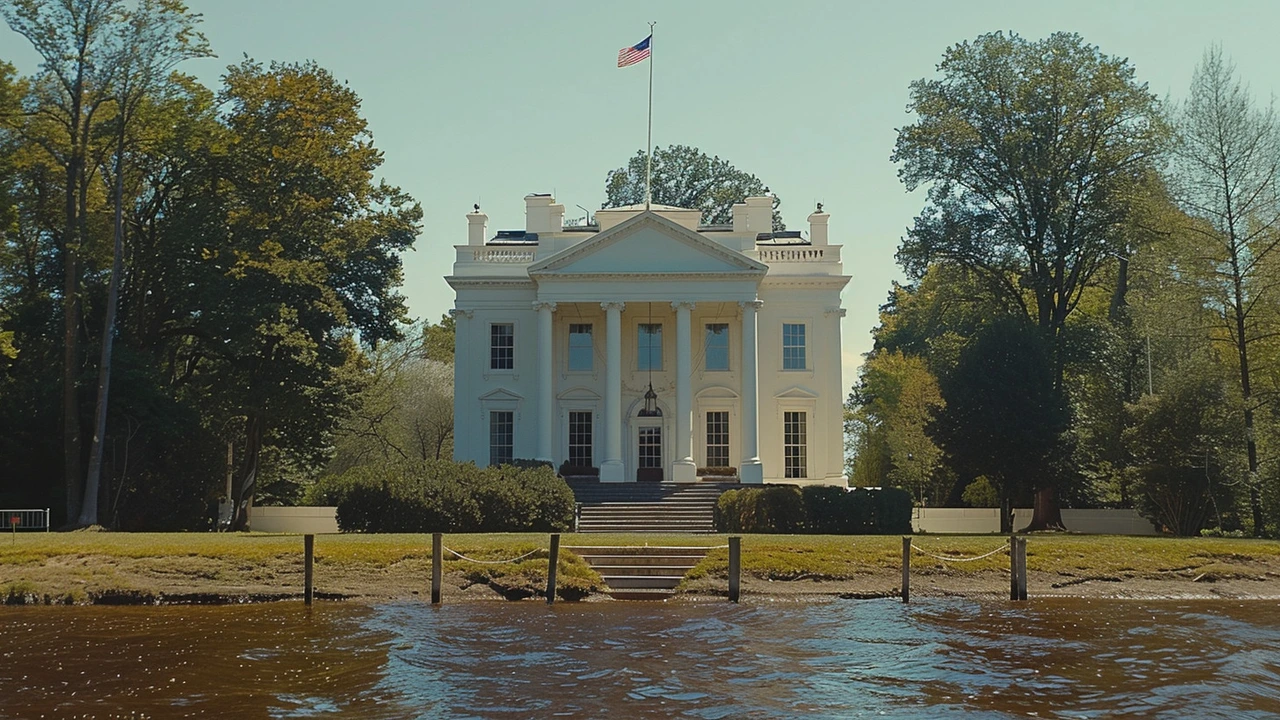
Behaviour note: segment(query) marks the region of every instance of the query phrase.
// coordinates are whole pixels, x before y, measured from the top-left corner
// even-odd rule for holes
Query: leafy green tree
[[[897,257],[909,274],[919,278],[933,262],[945,259],[976,271],[994,293],[1020,308],[1048,339],[1053,372],[1047,378],[1054,392],[1061,390],[1064,373],[1063,336],[1068,320],[1098,269],[1126,250],[1123,229],[1133,212],[1134,202],[1154,175],[1154,161],[1164,147],[1167,131],[1156,98],[1139,82],[1127,60],[1106,55],[1075,34],[1057,33],[1035,42],[997,32],[948,48],[939,67],[940,78],[913,81],[908,107],[917,121],[900,129],[892,159],[900,164],[899,176],[909,190],[928,184],[928,205],[909,230]],[[1035,527],[1060,524],[1052,486],[1045,486],[1036,503]]]
[[[702,223],[707,224],[726,224],[732,222],[732,206],[750,196],[762,196],[769,190],[756,176],[737,169],[726,160],[709,156],[696,148],[680,145],[673,145],[664,149],[656,147],[653,152],[651,180],[651,201],[656,204],[703,210]],[[644,203],[647,157],[641,149],[625,166],[609,172],[606,181],[606,200],[602,207],[611,208]],[[779,211],[780,199],[775,195],[773,199],[773,230],[785,230]]]
[[[450,365],[454,362],[455,351],[456,319],[451,314],[444,314],[439,323],[424,325],[422,333],[422,354],[426,359]]]
[[[108,411],[110,384],[119,297],[124,258],[124,168],[131,126],[136,123],[139,106],[151,97],[165,92],[172,69],[183,60],[211,55],[205,37],[195,30],[200,16],[192,14],[179,0],[141,0],[136,8],[123,10],[114,19],[113,40],[106,52],[116,69],[114,88],[115,111],[114,190],[114,218],[111,272],[104,315],[93,430],[81,511],[77,524],[83,526],[98,525],[98,502]]]
[[[106,49],[111,37],[111,25],[123,8],[122,0],[6,0],[0,10],[10,28],[28,40],[41,59],[41,70],[30,88],[36,116],[18,126],[27,140],[43,148],[63,173],[63,221],[57,239],[63,273],[61,296],[63,346],[62,369],[62,395],[63,473],[67,520],[80,515],[82,450],[78,385],[80,365],[81,289],[81,262],[87,248],[91,187],[106,146],[100,140],[99,128],[113,99],[111,92],[117,69]]]
[[[1232,348],[1241,395],[1241,410],[1248,465],[1247,474],[1254,535],[1262,535],[1265,525],[1261,500],[1256,412],[1267,403],[1268,393],[1258,393],[1255,346],[1280,332],[1280,303],[1272,296],[1280,271],[1276,254],[1280,243],[1280,129],[1272,108],[1257,109],[1247,88],[1236,78],[1234,69],[1216,46],[1206,52],[1194,75],[1190,95],[1178,116],[1173,178],[1174,196],[1191,221],[1186,225],[1196,239],[1197,252],[1182,269],[1187,278],[1197,283],[1207,306],[1216,309],[1220,328],[1216,338]]]
[[[1105,55],[1075,34],[1057,33],[1037,42],[998,32],[947,48],[939,67],[940,78],[913,81],[908,108],[917,121],[900,129],[892,159],[901,165],[898,175],[910,191],[928,184],[928,204],[904,240],[897,257],[910,274],[919,278],[931,263],[944,258],[974,270],[1000,296],[1021,308],[1055,343],[1092,277],[1112,256],[1125,250],[1120,229],[1130,216],[1134,199],[1151,176],[1167,135],[1156,97],[1135,79],[1133,68],[1123,59]]]
[[[227,177],[218,190],[227,207],[225,239],[205,264],[209,282],[204,291],[216,297],[192,323],[194,339],[210,338],[200,348],[213,362],[201,374],[206,387],[217,387],[224,399],[217,415],[239,425],[244,446],[233,486],[234,530],[245,527],[253,500],[263,445],[268,441],[319,461],[325,438],[361,383],[355,335],[368,344],[399,337],[406,319],[403,297],[395,290],[401,279],[400,252],[410,247],[418,231],[421,208],[397,188],[374,182],[373,174],[383,159],[371,141],[356,94],[315,64],[262,64],[249,60],[228,69],[222,96],[232,140],[226,159]]]
[[[1067,429],[1070,417],[1065,397],[1052,381],[1053,367],[1047,342],[1039,329],[1019,318],[1003,318],[984,328],[965,346],[954,369],[939,379],[944,405],[930,431],[962,477],[987,476],[1007,501],[1034,492],[1042,498],[1047,487],[1051,500],[1057,472],[1054,462],[1061,434]],[[1062,529],[1060,513],[1050,512],[1043,527],[1034,517],[1029,529]]]
[[[858,449],[868,451],[868,457],[855,462],[855,477],[870,475],[873,470],[866,463],[879,463],[884,473],[866,484],[878,485],[887,483],[907,489],[923,505],[923,497],[944,498],[950,493],[936,482],[942,454],[927,433],[927,428],[944,404],[936,380],[919,357],[905,355],[898,351],[873,353],[862,366],[860,383],[854,394],[859,406],[855,412],[861,416],[867,429],[865,446]]]
[[[1224,529],[1234,529],[1231,494],[1233,482],[1224,482],[1224,448],[1238,432],[1239,418],[1233,416],[1221,373],[1202,358],[1200,363],[1189,363],[1182,372],[1167,379],[1161,394],[1145,396],[1128,408],[1134,420],[1125,433],[1125,440],[1133,456],[1141,508],[1147,516],[1176,535],[1197,535],[1201,529],[1211,524]]]

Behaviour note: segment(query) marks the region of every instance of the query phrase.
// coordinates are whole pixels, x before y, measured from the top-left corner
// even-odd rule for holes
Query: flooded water
[[[311,609],[292,603],[215,607],[0,608],[0,717],[215,717],[510,718],[542,717],[837,718],[864,717],[929,718],[989,717],[1094,718],[1280,718],[1280,609],[1268,602],[1095,601],[1034,599],[1026,604],[928,599],[906,606],[887,600],[802,604],[757,602],[734,607],[726,603],[457,604],[434,608],[411,602],[369,606],[322,603]]]

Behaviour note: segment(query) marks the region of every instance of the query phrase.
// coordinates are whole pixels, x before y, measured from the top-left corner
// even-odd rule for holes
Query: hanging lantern
[[[647,391],[644,396],[644,407],[638,414],[639,417],[661,417],[662,413],[657,404],[657,396],[650,382]]]

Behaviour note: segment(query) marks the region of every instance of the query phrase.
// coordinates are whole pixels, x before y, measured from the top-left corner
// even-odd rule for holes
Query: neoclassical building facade
[[[661,481],[680,482],[736,474],[742,483],[844,484],[840,318],[840,292],[850,279],[841,269],[840,246],[828,244],[828,215],[820,210],[810,215],[808,233],[772,231],[772,197],[753,197],[734,207],[732,225],[701,226],[699,211],[665,206],[638,206],[597,211],[592,225],[564,226],[564,207],[547,195],[526,196],[526,229],[487,235],[487,217],[478,209],[468,215],[468,244],[456,246],[457,258],[448,282],[456,292],[455,421],[454,459],[488,465],[519,458],[543,459],[576,473],[598,470],[601,482]]]

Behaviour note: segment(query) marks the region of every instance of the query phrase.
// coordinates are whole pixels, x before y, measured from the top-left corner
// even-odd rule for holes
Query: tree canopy
[[[717,156],[709,156],[697,148],[681,145],[672,145],[666,148],[654,148],[652,162],[651,199],[652,203],[702,210],[702,224],[729,224],[732,220],[732,206],[750,196],[763,196],[769,189],[754,175],[740,170]],[[640,150],[624,166],[609,172],[606,181],[606,200],[602,207],[609,208],[644,203],[647,159],[644,150]],[[773,195],[773,230],[785,229],[779,210],[781,199]]]

